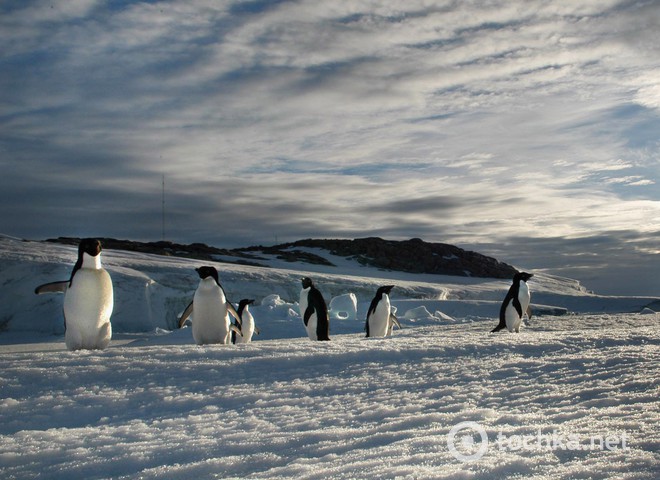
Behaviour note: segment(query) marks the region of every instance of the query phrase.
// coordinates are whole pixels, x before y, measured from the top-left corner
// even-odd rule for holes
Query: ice
[[[349,293],[337,296],[332,298],[329,305],[329,313],[331,319],[340,320],[350,320],[354,321],[357,320],[357,296],[353,293]]]

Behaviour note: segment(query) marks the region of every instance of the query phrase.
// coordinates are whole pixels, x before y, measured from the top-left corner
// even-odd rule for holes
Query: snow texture
[[[229,299],[256,298],[252,311],[261,332],[251,344],[195,346],[189,328],[170,331],[197,287],[196,261],[104,250],[103,261],[115,284],[114,339],[106,351],[66,351],[61,322],[62,295],[35,296],[32,289],[40,283],[67,278],[76,255],[74,248],[0,238],[0,280],[3,286],[0,344],[0,478],[132,479],[227,478],[273,479],[398,478],[404,479],[595,478],[657,479],[660,475],[660,340],[656,298],[603,297],[586,293],[576,282],[537,272],[530,284],[535,312],[570,312],[560,316],[535,314],[519,334],[491,334],[508,281],[405,275],[348,265],[311,271],[300,265],[275,265],[270,269],[216,263]],[[303,275],[312,276],[327,300],[353,293],[357,312],[350,314],[351,296],[335,302],[342,314],[331,317],[331,342],[308,341],[295,302]],[[403,328],[388,338],[364,338],[364,315],[377,286],[397,283],[391,299]],[[454,437],[456,449],[450,448],[451,431],[464,422],[477,422],[478,431]],[[485,446],[484,454],[473,460],[459,459]]]

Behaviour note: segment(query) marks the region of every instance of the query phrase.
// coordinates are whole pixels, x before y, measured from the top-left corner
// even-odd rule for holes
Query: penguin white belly
[[[388,295],[383,295],[382,300],[378,303],[376,308],[369,318],[369,335],[373,337],[382,337],[387,336],[390,331],[390,303]]]
[[[308,322],[305,326],[308,336],[312,340],[317,340],[317,317],[316,312],[311,314]],[[304,324],[304,314],[307,309],[308,305],[308,296],[310,288],[301,290],[299,303],[301,319],[303,320],[303,326]]]
[[[509,332],[519,331],[519,329],[522,319],[518,314],[518,313],[513,305],[513,301],[506,307],[505,314],[506,326]]]
[[[242,322],[241,329],[243,336],[236,335],[235,344],[244,343],[250,343],[255,329],[254,319],[249,311],[243,311],[242,316]]]
[[[113,290],[111,278],[104,269],[96,269],[82,268],[75,273],[72,283],[66,291],[63,305],[66,325],[65,344],[69,350],[86,349],[103,349],[107,347],[111,339],[112,333],[110,319],[113,309]]]
[[[192,331],[193,339],[198,345],[219,343],[224,344],[228,343],[229,334],[230,330],[229,325],[230,323],[227,311],[226,301],[219,288],[204,288],[201,284],[195,293],[193,300],[193,308]]]
[[[310,317],[307,325],[306,328],[308,336],[311,340],[316,340],[318,339],[317,334],[317,317],[316,313],[313,313]]]
[[[530,303],[531,298],[531,294],[528,286],[526,282],[522,281],[521,280],[520,284],[518,297],[522,307],[523,315],[524,315],[528,308]]]

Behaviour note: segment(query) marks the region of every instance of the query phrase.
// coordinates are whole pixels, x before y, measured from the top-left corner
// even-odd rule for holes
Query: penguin
[[[199,345],[212,344],[230,344],[231,332],[242,335],[240,327],[240,317],[232,305],[227,299],[224,291],[219,282],[217,270],[211,266],[203,266],[195,269],[201,279],[194,295],[193,300],[184,311],[179,321],[179,327],[182,327],[192,313],[192,333],[194,341]],[[236,325],[230,322],[229,313],[238,321]]]
[[[372,300],[368,311],[365,328],[366,332],[366,337],[380,337],[391,336],[394,323],[400,327],[398,320],[391,312],[391,307],[389,295],[394,285],[382,286],[377,290],[376,294]]]
[[[260,334],[260,330],[255,326],[254,318],[249,310],[249,305],[254,303],[254,299],[242,299],[239,303],[239,307],[237,311],[239,318],[240,316],[242,336],[237,336],[235,332],[232,331],[232,343],[236,344],[241,343],[250,343],[254,333]]]
[[[513,282],[505,297],[500,309],[500,317],[499,324],[490,332],[493,333],[506,328],[511,332],[519,332],[524,313],[528,312],[531,296],[527,281],[534,275],[526,272],[517,272],[513,278]]]
[[[301,279],[302,287],[299,304],[301,316],[308,335],[311,340],[326,341],[330,340],[329,335],[329,315],[328,308],[321,293],[314,285],[312,280],[307,276]]]
[[[92,349],[104,349],[109,345],[112,335],[110,318],[114,307],[113,288],[111,277],[101,264],[101,243],[98,239],[88,238],[80,240],[78,250],[78,257],[71,274],[69,280],[53,282],[38,286],[35,290],[35,294],[56,293],[65,293],[63,305],[65,325],[65,344],[69,350]]]

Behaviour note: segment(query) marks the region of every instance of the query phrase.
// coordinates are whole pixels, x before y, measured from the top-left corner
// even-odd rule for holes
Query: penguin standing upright
[[[240,319],[242,336],[238,335],[234,332],[232,332],[232,343],[236,344],[243,343],[250,343],[254,333],[259,334],[260,332],[255,323],[254,318],[249,309],[249,305],[254,303],[254,299],[243,299],[239,302],[239,306],[237,313]]]
[[[235,332],[241,336],[240,323],[240,317],[232,305],[226,298],[225,292],[219,282],[217,270],[211,266],[204,266],[195,269],[201,279],[195,292],[192,303],[186,308],[179,321],[179,327],[183,326],[188,317],[192,314],[192,333],[194,341],[199,345],[210,344],[230,344],[230,332]],[[229,313],[237,320],[238,326],[230,322]]]
[[[534,275],[524,272],[517,272],[514,276],[512,284],[505,297],[500,309],[499,324],[490,332],[492,333],[506,328],[511,332],[519,332],[524,313],[528,312],[531,296],[530,291],[526,282]]]
[[[64,293],[65,344],[69,350],[88,349],[103,349],[107,347],[112,337],[112,330],[110,320],[114,305],[112,281],[109,274],[101,265],[101,242],[97,239],[87,238],[80,241],[78,249],[78,257],[68,281],[60,281],[41,285],[35,289],[35,294],[54,293]]]
[[[312,280],[307,276],[301,279],[302,285],[302,289],[300,293],[300,300],[299,304],[301,316],[308,335],[311,340],[325,341],[330,340],[329,335],[329,314],[327,305],[321,293],[314,285]]]
[[[365,328],[366,332],[366,337],[381,337],[390,336],[395,322],[400,328],[397,318],[391,313],[391,307],[389,295],[394,285],[381,286],[372,300],[368,311]]]

